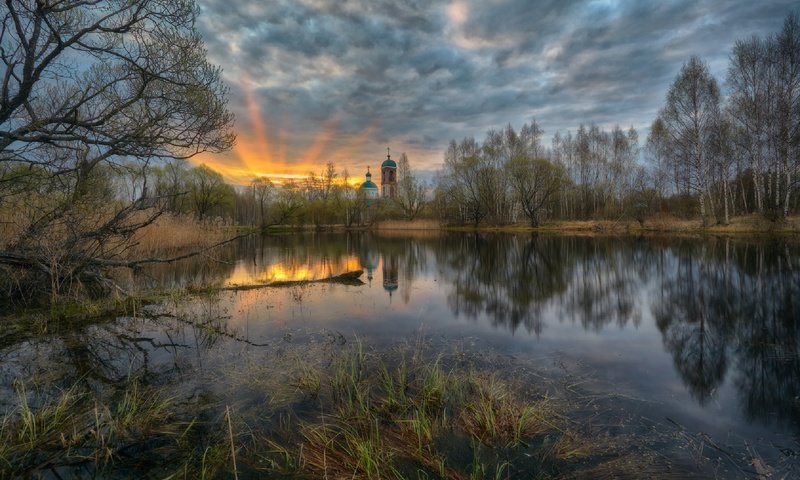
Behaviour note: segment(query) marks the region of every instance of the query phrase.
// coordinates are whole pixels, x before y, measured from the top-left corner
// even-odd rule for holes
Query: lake
[[[744,478],[770,471],[782,475],[798,474],[800,449],[800,243],[790,238],[577,236],[379,231],[250,237],[208,256],[139,272],[127,282],[132,289],[180,289],[191,293],[164,298],[130,314],[64,327],[42,319],[38,331],[4,336],[0,345],[0,390],[6,412],[16,411],[23,396],[40,405],[77,383],[96,397],[129,378],[167,392],[175,404],[189,405],[179,416],[218,419],[229,407],[243,423],[257,423],[265,432],[278,429],[279,417],[263,414],[272,404],[279,411],[313,409],[314,396],[284,401],[278,388],[265,379],[282,377],[270,367],[329,364],[332,353],[355,345],[377,355],[407,347],[486,368],[572,404],[576,423],[592,423],[609,436],[636,436],[655,457],[665,457],[655,475]],[[325,278],[362,269],[362,284],[292,283]],[[89,475],[94,469],[72,466],[54,472]],[[166,472],[156,461],[136,464],[143,471]],[[282,288],[236,289],[271,282],[285,282]]]

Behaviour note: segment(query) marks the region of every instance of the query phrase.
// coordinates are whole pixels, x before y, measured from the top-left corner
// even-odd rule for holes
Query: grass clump
[[[48,476],[130,477],[135,476],[175,479],[195,478],[390,479],[422,478],[467,479],[635,477],[652,469],[653,458],[630,454],[626,444],[576,424],[568,404],[533,388],[531,380],[512,374],[504,377],[497,365],[465,362],[463,352],[431,354],[422,346],[373,352],[358,341],[343,349],[337,342],[318,344],[309,356],[309,345],[282,346],[269,361],[257,353],[252,366],[236,361],[237,374],[230,375],[231,404],[220,397],[178,403],[141,379],[131,379],[114,390],[99,394],[83,382],[49,396],[18,383],[16,407],[0,421],[0,478]]]
[[[543,394],[530,392],[520,384],[479,369],[450,367],[442,354],[426,360],[418,351],[409,356],[401,352],[398,358],[366,351],[359,341],[355,346],[330,363],[330,368],[321,367],[313,378],[320,378],[317,407],[296,420],[292,431],[268,432],[257,442],[268,452],[265,471],[297,478],[360,479],[406,478],[485,479],[498,478],[581,476],[580,471],[626,455],[610,441],[604,441],[602,449],[591,449],[597,440],[570,426],[555,400]],[[636,464],[635,458],[619,465]]]
[[[104,400],[96,398],[77,384],[54,395],[31,391],[21,382],[17,384],[17,406],[5,414],[0,425],[0,478],[26,476],[62,465],[70,465],[88,468],[98,474],[114,463],[124,462],[128,456],[123,452],[134,449],[146,450],[157,447],[164,440],[176,436],[174,423],[171,427],[170,399],[152,389],[143,387],[135,380],[124,386],[118,394]]]

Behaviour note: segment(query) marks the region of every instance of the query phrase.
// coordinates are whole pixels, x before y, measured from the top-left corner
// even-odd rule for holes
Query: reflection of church
[[[364,244],[362,244],[359,259],[361,266],[366,272],[369,285],[371,286],[375,272],[380,266],[382,277],[382,285],[384,290],[388,292],[391,300],[393,292],[398,289],[399,267],[399,257],[397,253],[380,253],[373,243],[366,236]]]
[[[379,255],[375,250],[370,248],[365,248],[367,249],[362,249],[359,259],[361,263],[362,269],[366,270],[368,282],[370,286],[374,277],[374,273],[378,266],[380,259]]]
[[[398,289],[398,258],[396,254],[390,254],[382,256],[382,264],[383,288],[389,293],[390,299],[393,292]]]

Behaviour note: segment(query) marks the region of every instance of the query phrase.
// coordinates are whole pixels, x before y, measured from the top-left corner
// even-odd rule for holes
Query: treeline
[[[425,205],[425,184],[414,175],[407,156],[404,152],[397,163],[397,196],[391,201],[369,202],[360,186],[364,178],[360,175],[353,178],[347,169],[338,170],[334,163],[328,162],[322,172],[310,172],[306,178],[277,185],[263,177],[254,178],[248,186],[237,190],[234,211],[234,218],[238,224],[257,226],[263,229],[276,225],[312,225],[317,228],[333,225],[343,225],[347,227],[370,224],[383,219],[398,218],[413,220],[421,214]]]
[[[714,222],[727,224],[732,215],[758,213],[777,220],[797,211],[800,200],[798,189],[800,157],[800,23],[796,14],[790,14],[778,34],[737,41],[730,56],[726,82],[728,96],[723,96],[718,82],[701,59],[691,56],[674,81],[643,148],[635,128],[605,130],[595,125],[580,125],[576,133],[555,134],[549,149],[542,144],[543,131],[535,121],[524,125],[518,133],[511,127],[489,131],[481,143],[472,137],[450,143],[445,155],[444,168],[436,181],[434,211],[445,222],[503,224],[527,221],[534,226],[547,219],[590,219],[643,218],[658,213],[701,217],[706,225]]]
[[[543,132],[534,120],[517,131],[510,125],[502,130],[490,130],[481,144],[472,138],[451,142],[445,154],[444,168],[437,181],[434,197],[435,210],[443,221],[454,223],[472,223],[507,224],[526,221],[534,226],[552,217],[574,219],[619,217],[638,208],[649,192],[645,184],[646,171],[637,162],[638,148],[638,133],[632,128],[626,131],[617,126],[610,132],[593,125],[581,125],[576,134],[555,134],[551,149],[545,148],[541,142]]]
[[[121,196],[133,199],[149,195],[160,199],[159,210],[174,214],[194,216],[198,221],[255,226],[264,229],[278,225],[300,226],[311,225],[320,228],[331,225],[344,225],[348,227],[373,223],[381,219],[394,218],[415,219],[425,207],[425,185],[413,175],[408,157],[403,153],[398,163],[398,182],[397,197],[391,201],[369,202],[360,186],[362,178],[353,179],[346,169],[338,170],[334,163],[328,162],[322,172],[310,172],[306,178],[277,184],[265,177],[256,177],[247,185],[233,185],[226,183],[223,176],[206,165],[192,166],[183,160],[171,160],[158,165],[127,169],[124,174],[116,174],[117,184],[106,189],[111,197]]]
[[[798,201],[797,176],[800,158],[800,20],[795,13],[786,18],[780,33],[763,38],[755,36],[735,43],[728,68],[726,82],[729,93],[726,98],[722,98],[717,80],[710,73],[707,65],[694,56],[685,64],[668,93],[665,105],[653,125],[649,145],[663,183],[674,192],[697,198],[700,214],[707,223],[712,217],[726,224],[731,214],[757,212],[771,218],[781,218],[796,210]]]

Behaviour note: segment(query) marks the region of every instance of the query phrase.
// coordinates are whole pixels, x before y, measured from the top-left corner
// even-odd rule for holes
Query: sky
[[[229,107],[236,116],[237,145],[229,153],[199,156],[194,162],[205,163],[225,174],[229,181],[246,184],[255,176],[267,176],[277,182],[321,172],[332,161],[339,171],[347,170],[352,180],[361,180],[368,166],[376,172],[390,147],[394,159],[406,152],[413,170],[428,178],[441,166],[448,142],[470,136],[482,139],[487,130],[511,125],[517,129],[534,118],[544,131],[546,144],[555,132],[575,131],[581,123],[637,128],[643,141],[681,65],[694,53],[707,62],[723,88],[729,55],[735,40],[777,33],[797,2],[778,0],[709,1],[527,0],[199,0],[198,28],[205,41],[210,61],[222,67],[224,80],[229,87]]]

